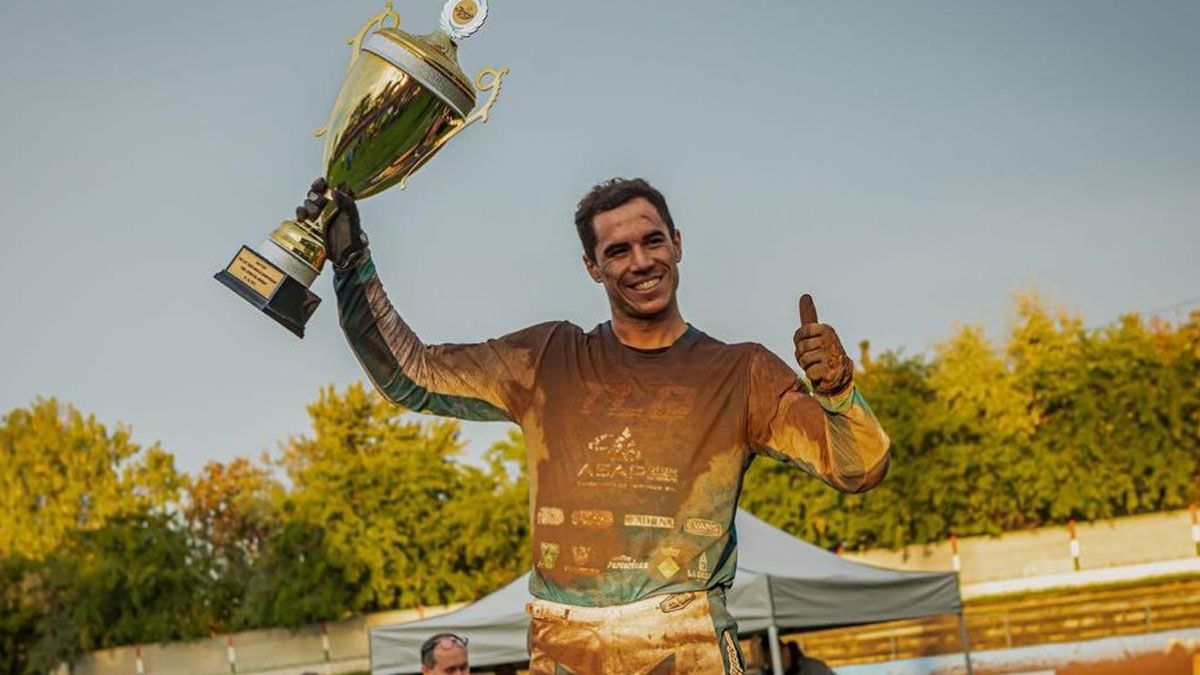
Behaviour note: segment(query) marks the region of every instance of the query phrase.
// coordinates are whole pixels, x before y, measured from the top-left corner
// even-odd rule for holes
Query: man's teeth
[[[632,286],[636,290],[647,290],[656,286],[659,282],[661,278],[656,278],[652,279],[649,279]]]

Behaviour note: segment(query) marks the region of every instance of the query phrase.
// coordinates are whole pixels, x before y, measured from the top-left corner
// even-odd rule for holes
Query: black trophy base
[[[303,338],[305,325],[319,304],[321,299],[301,283],[248,247],[243,246],[227,267],[214,275],[215,279],[286,328],[298,337]]]

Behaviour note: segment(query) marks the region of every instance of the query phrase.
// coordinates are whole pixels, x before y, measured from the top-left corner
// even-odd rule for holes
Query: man
[[[725,608],[724,590],[732,583],[737,561],[734,517],[743,474],[757,454],[794,465],[842,491],[865,491],[883,479],[888,463],[888,440],[853,383],[853,367],[831,326],[818,323],[811,297],[800,298],[801,325],[794,335],[797,359],[814,386],[811,395],[786,364],[757,343],[726,345],[684,322],[676,300],[683,243],[662,195],[645,181],[616,179],[596,186],[580,203],[575,217],[586,272],[607,293],[612,319],[587,332],[567,322],[547,322],[480,344],[425,346],[398,315],[381,287],[350,196],[333,191],[340,213],[326,230],[327,250],[333,265],[342,326],[357,357],[383,395],[408,409],[474,420],[509,420],[522,426],[528,450],[533,556],[530,644],[532,673],[741,673],[744,668],[734,621]],[[326,206],[326,185],[318,180],[298,216],[312,218]]]
[[[469,672],[466,639],[450,633],[443,633],[432,636],[424,642],[420,650],[422,669],[422,675],[464,675]]]

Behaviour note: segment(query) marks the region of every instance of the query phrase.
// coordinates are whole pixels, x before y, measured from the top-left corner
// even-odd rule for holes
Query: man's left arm
[[[818,322],[811,297],[805,294],[800,301],[801,326],[794,336],[797,360],[814,386],[811,394],[782,360],[764,349],[753,356],[749,378],[748,431],[751,447],[756,452],[799,467],[820,480],[843,492],[863,492],[880,483],[887,472],[890,441],[853,381],[853,363],[845,353],[833,328]]]

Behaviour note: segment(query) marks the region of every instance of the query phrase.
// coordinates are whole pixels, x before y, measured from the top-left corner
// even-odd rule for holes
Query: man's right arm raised
[[[527,404],[537,363],[556,326],[552,323],[537,325],[503,337],[476,344],[425,345],[394,308],[383,288],[368,251],[364,249],[349,267],[335,269],[335,284],[341,324],[352,349],[378,390],[391,401],[410,410],[470,420],[503,420],[518,421]]]
[[[410,410],[471,420],[507,420],[519,422],[527,406],[537,365],[558,324],[541,324],[503,337],[477,344],[428,346],[422,343],[393,307],[380,282],[363,233],[353,195],[344,189],[331,191],[323,178],[313,183],[303,204],[296,211],[298,219],[318,220],[332,198],[336,203],[336,214],[324,228],[324,245],[335,274],[334,284],[339,306],[340,322],[351,347],[377,389],[389,400]]]

